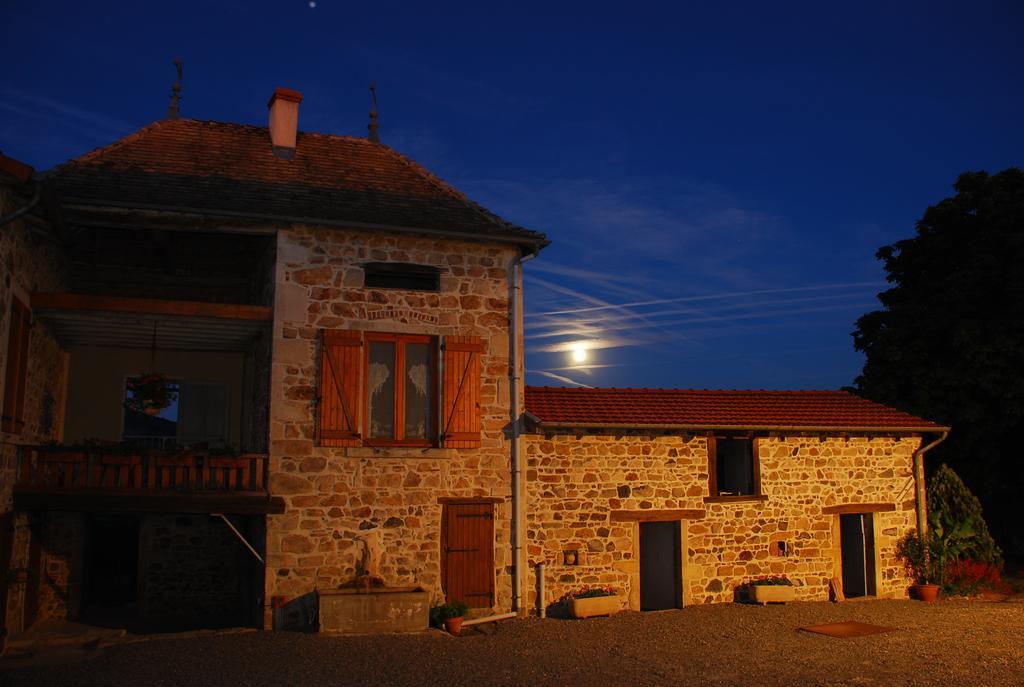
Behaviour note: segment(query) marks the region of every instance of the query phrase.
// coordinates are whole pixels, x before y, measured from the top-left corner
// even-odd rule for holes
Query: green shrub
[[[467,614],[469,609],[468,605],[460,600],[454,600],[450,602],[440,605],[437,609],[437,617],[442,621],[454,618],[463,617]]]
[[[930,529],[946,533],[957,531],[961,534],[959,544],[961,549],[951,558],[966,559],[999,565],[1003,562],[1001,551],[992,538],[984,519],[980,502],[952,469],[943,463],[929,481],[927,487],[927,506]]]

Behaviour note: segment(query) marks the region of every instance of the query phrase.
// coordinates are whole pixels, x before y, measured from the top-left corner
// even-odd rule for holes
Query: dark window
[[[759,494],[759,469],[756,452],[756,440],[744,438],[714,438],[714,452],[712,483],[712,496],[752,496]]]
[[[383,288],[428,291],[439,291],[440,269],[436,267],[403,263],[365,263],[363,267],[365,276],[364,285],[370,288]]]
[[[9,433],[20,434],[25,426],[24,410],[30,334],[31,334],[31,315],[27,307],[16,297],[12,297],[9,325],[9,332],[2,418],[2,430]]]
[[[366,336],[367,347],[366,362],[366,436],[369,443],[398,443],[418,445],[433,445],[436,441],[436,347],[433,337],[369,333]]]

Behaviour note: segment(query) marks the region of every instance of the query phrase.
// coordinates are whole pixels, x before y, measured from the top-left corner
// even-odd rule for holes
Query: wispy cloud
[[[0,88],[0,94],[5,99],[0,102],[0,107],[8,111],[25,117],[45,119],[99,138],[107,140],[120,137],[136,128],[131,124],[120,119],[72,105],[50,97],[9,88]]]
[[[578,387],[587,388],[594,388],[589,385],[577,381],[565,376],[556,374],[546,370],[528,370],[527,375],[531,374],[543,376],[560,382]]]

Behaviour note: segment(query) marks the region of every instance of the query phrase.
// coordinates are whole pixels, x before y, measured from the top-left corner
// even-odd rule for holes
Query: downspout
[[[944,441],[949,436],[949,431],[943,431],[936,440],[924,445],[922,440],[922,446],[913,452],[913,468],[914,472],[917,530],[920,537],[925,535],[927,528],[927,511],[925,481],[924,458],[925,453]]]
[[[522,560],[524,531],[522,470],[520,462],[522,421],[520,407],[519,389],[522,382],[521,355],[518,344],[523,330],[522,305],[522,264],[539,255],[539,246],[534,246],[532,252],[518,255],[512,264],[510,276],[509,323],[510,338],[509,347],[510,413],[511,440],[510,445],[510,458],[512,489],[512,564],[513,575],[512,596],[512,611],[518,614],[523,607],[523,584],[525,576],[525,567]]]

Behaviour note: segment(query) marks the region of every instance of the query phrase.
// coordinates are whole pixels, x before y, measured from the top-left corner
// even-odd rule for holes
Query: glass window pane
[[[395,342],[371,341],[369,345],[369,361],[367,382],[369,422],[369,438],[393,438],[395,434],[394,412],[395,408]]]
[[[180,383],[175,380],[167,380],[166,388],[169,398],[169,405],[159,409],[140,410],[137,406],[147,399],[138,398],[135,390],[142,381],[141,377],[133,377],[126,380],[123,430],[122,439],[136,443],[141,443],[147,446],[161,447],[172,443],[177,436]],[[139,402],[133,405],[131,401]]]
[[[716,444],[717,470],[717,481],[719,495],[754,495],[752,440],[739,439],[719,439]]]
[[[431,356],[431,346],[427,344],[410,344],[405,345],[405,416],[404,429],[406,438],[433,439],[434,433],[432,418],[433,397],[431,391],[433,387]]]

